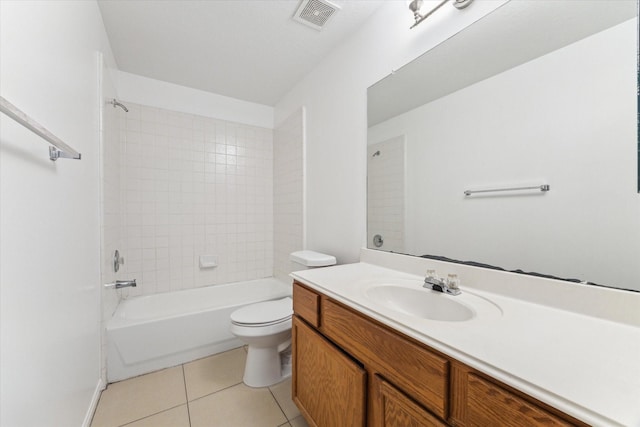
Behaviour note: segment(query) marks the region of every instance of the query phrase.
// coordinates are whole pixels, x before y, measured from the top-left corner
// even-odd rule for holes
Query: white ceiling
[[[328,22],[321,32],[291,20],[300,2],[293,0],[98,0],[106,29],[119,69],[123,71],[256,103],[272,106],[325,57],[333,49],[354,32],[376,10],[382,5],[383,0],[333,0],[341,8]]]

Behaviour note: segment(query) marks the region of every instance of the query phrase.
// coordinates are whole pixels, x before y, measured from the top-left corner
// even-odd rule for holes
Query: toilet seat
[[[289,296],[279,300],[269,301],[248,305],[233,312],[230,317],[232,324],[245,327],[264,327],[286,322],[290,321],[293,313],[292,300]]]
[[[286,322],[291,320],[292,316],[290,314],[290,316],[274,321],[270,322],[258,323],[246,323],[234,321],[232,319],[232,324],[237,326],[248,327],[262,327],[275,325]]]

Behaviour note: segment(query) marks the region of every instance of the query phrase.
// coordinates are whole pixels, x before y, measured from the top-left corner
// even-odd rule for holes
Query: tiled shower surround
[[[367,211],[368,215],[367,220],[367,248],[374,248],[374,236],[378,235],[382,237],[383,243],[380,247],[381,250],[406,253],[405,240],[405,141],[405,136],[399,136],[382,142],[368,146],[367,153]]]
[[[125,259],[119,279],[137,279],[138,287],[125,290],[124,295],[150,294],[271,276],[273,271],[273,130],[129,103],[125,103],[129,109],[122,119],[120,141],[121,252]],[[214,268],[201,268],[199,262],[200,255],[216,255],[218,266]]]

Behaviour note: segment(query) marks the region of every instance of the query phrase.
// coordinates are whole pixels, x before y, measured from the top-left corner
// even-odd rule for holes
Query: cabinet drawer
[[[389,383],[382,378],[376,375],[373,381],[377,402],[375,410],[377,413],[375,417],[375,423],[374,427],[445,427],[446,425],[431,414]]]
[[[418,345],[380,325],[328,299],[323,298],[321,308],[322,331],[326,336],[359,360],[369,361],[372,367],[383,376],[394,379],[395,384],[421,404],[441,418],[446,419],[448,414],[448,360]]]
[[[319,316],[320,296],[316,293],[304,287],[295,281],[293,284],[293,309],[295,313],[315,327],[319,327]]]
[[[468,426],[494,426],[498,425],[519,426],[544,426],[548,427],[561,426],[572,426],[570,424],[532,403],[525,400],[491,382],[484,379],[473,373],[468,374],[467,406]]]

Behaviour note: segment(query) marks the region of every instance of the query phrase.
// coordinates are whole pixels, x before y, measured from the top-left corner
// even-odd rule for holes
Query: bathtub
[[[241,346],[242,342],[230,333],[230,314],[238,308],[252,303],[291,296],[291,286],[273,278],[254,280],[132,298],[121,301],[106,327],[107,343],[107,382],[117,381],[176,365]]]

